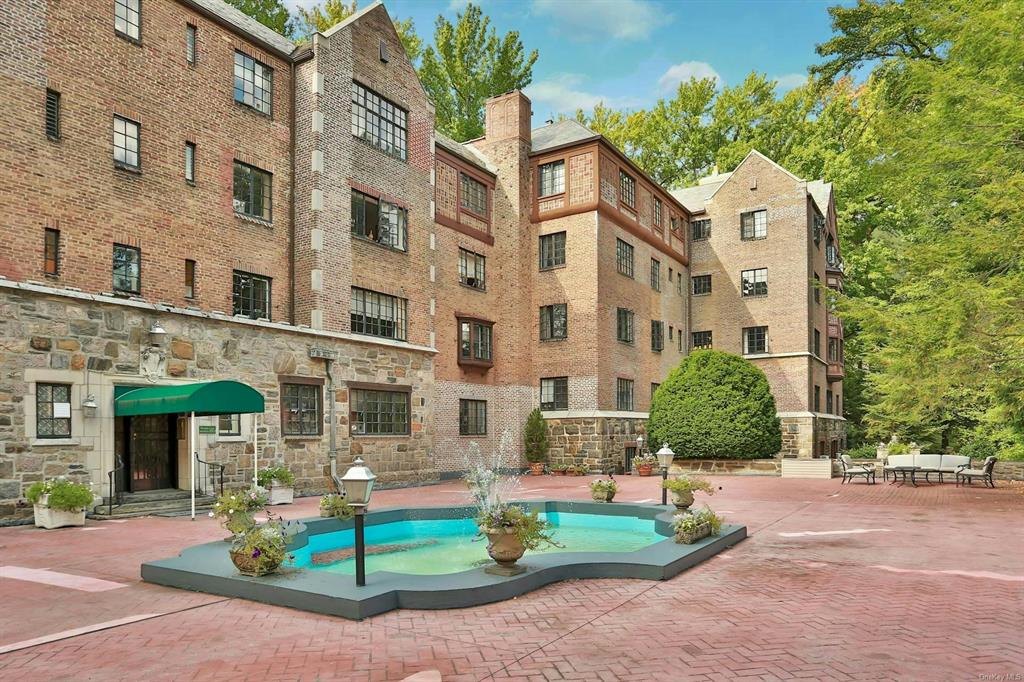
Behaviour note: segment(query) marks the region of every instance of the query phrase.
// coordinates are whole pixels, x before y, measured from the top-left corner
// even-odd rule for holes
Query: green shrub
[[[703,492],[709,495],[713,495],[715,490],[711,483],[705,479],[698,477],[694,477],[680,476],[682,477],[664,480],[661,487],[670,491],[683,493],[688,492]]]
[[[354,511],[352,507],[348,505],[346,497],[342,495],[331,493],[323,496],[320,501],[320,509],[330,515],[341,520],[345,520],[349,519],[354,515]]]
[[[534,408],[529,415],[524,430],[524,450],[527,461],[531,463],[546,462],[549,447],[547,439],[547,425],[539,408]]]
[[[600,479],[590,482],[589,486],[592,492],[610,492],[613,494],[617,492],[617,483],[611,479]]]
[[[772,457],[781,450],[781,430],[774,399],[764,373],[750,362],[738,356],[713,350],[699,350],[693,352],[670,373],[654,396],[648,423],[649,442],[656,445],[665,442],[682,458],[752,458]]]
[[[37,504],[42,496],[47,495],[46,506],[54,510],[78,512],[89,507],[93,501],[93,495],[89,486],[72,482],[61,477],[45,481],[33,483],[26,492],[27,499],[33,504]]]
[[[898,442],[889,444],[888,449],[888,455],[901,455],[910,453],[910,446],[906,443]]]
[[[877,456],[876,446],[868,444],[864,444],[857,447],[846,450],[844,454],[848,455],[854,459],[875,459]]]
[[[270,486],[272,481],[276,481],[285,487],[291,487],[294,483],[295,478],[293,473],[286,467],[282,465],[266,468],[258,471],[257,476],[257,481],[258,485],[265,488]]]
[[[981,435],[974,435],[961,447],[958,454],[969,457],[973,460],[983,460],[990,456],[995,456],[998,454],[996,446],[991,439]]]

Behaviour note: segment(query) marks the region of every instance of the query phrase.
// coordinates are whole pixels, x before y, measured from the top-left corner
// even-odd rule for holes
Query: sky
[[[814,46],[828,39],[832,33],[827,7],[838,3],[849,4],[853,0],[479,0],[480,5],[501,36],[508,31],[518,31],[526,50],[538,49],[539,57],[533,71],[533,82],[525,91],[533,102],[534,125],[543,125],[545,120],[583,108],[588,110],[599,102],[617,109],[645,108],[673,92],[677,84],[691,76],[716,78],[721,85],[736,85],[753,70],[778,80],[781,92],[804,82],[808,66],[818,61]],[[453,22],[467,0],[383,0],[390,14],[398,19],[413,18],[418,35],[431,42],[436,17],[441,14]],[[315,4],[315,0],[285,0],[290,6]],[[359,0],[360,8],[369,0]]]

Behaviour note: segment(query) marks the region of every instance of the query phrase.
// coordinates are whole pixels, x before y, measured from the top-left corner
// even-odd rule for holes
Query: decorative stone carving
[[[139,367],[140,375],[147,379],[147,381],[154,382],[166,375],[166,353],[162,348],[150,346],[142,349],[140,353],[140,360]]]

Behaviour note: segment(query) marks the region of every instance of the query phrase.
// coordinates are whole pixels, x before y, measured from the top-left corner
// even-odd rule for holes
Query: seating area
[[[994,488],[993,471],[997,457],[987,457],[980,468],[972,468],[971,458],[966,456],[942,454],[924,454],[914,453],[890,455],[883,460],[882,470],[884,482],[891,479],[891,483],[905,483],[909,481],[916,488],[922,475],[925,483],[935,483],[930,477],[936,474],[939,484],[946,483],[945,477],[952,475],[957,486],[973,484],[975,479],[979,479],[988,487]],[[839,458],[842,469],[842,484],[861,477],[869,484],[875,484],[876,467],[869,464],[855,464],[849,455],[844,454]]]

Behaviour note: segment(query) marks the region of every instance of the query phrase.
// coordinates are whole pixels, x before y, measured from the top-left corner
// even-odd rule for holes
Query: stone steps
[[[107,499],[90,514],[89,518],[100,519],[130,518],[144,516],[178,516],[189,513],[191,509],[190,491],[174,490],[162,490],[139,493],[124,493],[121,505],[114,504],[112,511],[108,514]],[[196,495],[196,511],[205,513],[211,508],[216,498],[210,495]]]

